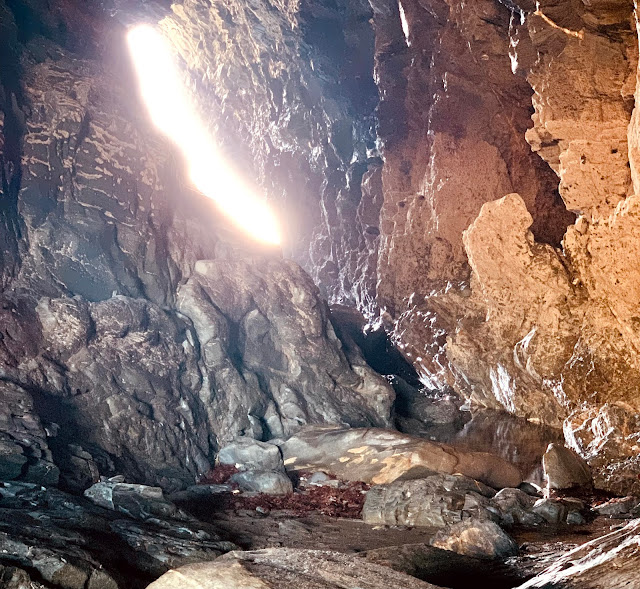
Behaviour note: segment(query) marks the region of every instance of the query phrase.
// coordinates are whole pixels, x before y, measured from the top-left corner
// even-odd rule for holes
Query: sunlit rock
[[[503,559],[518,554],[518,544],[495,523],[489,520],[482,520],[472,519],[454,524],[448,529],[438,532],[432,542],[432,546],[473,557]]]
[[[294,589],[303,586],[310,589],[338,589],[365,586],[371,589],[405,589],[409,587],[417,589],[438,589],[433,585],[380,565],[369,563],[354,556],[331,552],[285,548],[270,548],[258,551],[233,552],[213,562],[205,562],[170,571],[150,585],[148,589],[176,589],[184,587],[186,582],[201,589],[230,589],[242,587],[281,589]]]
[[[553,490],[563,490],[575,488],[590,489],[593,483],[590,468],[584,459],[579,456],[571,449],[555,444],[550,444],[542,459],[547,488]]]
[[[338,429],[329,427],[310,427],[299,432],[281,445],[285,465],[288,470],[323,470],[345,480],[360,481],[376,484],[390,483],[398,479],[418,479],[436,472],[447,474],[459,473],[496,488],[517,486],[523,479],[516,467],[503,459],[488,453],[468,451],[393,431],[373,428]]]

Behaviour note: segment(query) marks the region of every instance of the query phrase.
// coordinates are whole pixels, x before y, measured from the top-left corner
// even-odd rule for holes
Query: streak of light
[[[178,146],[187,161],[190,179],[198,190],[216,202],[220,210],[255,239],[271,245],[278,245],[281,240],[277,219],[263,198],[254,193],[244,180],[234,173],[216,148],[187,93],[169,41],[151,25],[138,25],[128,31],[127,42],[139,83],[142,97],[154,124]]]

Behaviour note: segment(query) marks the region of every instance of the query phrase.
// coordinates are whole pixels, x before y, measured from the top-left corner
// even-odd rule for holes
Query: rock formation
[[[102,475],[124,474],[131,480],[175,490],[191,484],[209,469],[219,444],[242,434],[258,438],[288,435],[303,423],[326,423],[388,426],[394,394],[389,384],[370,368],[356,349],[345,349],[334,333],[325,304],[312,281],[294,262],[284,261],[274,252],[259,252],[233,231],[209,204],[191,190],[169,143],[152,128],[137,96],[123,42],[124,27],[97,6],[62,3],[59,7],[36,3],[19,7],[2,2],[3,50],[2,90],[2,202],[4,253],[0,270],[3,288],[0,305],[1,468],[4,478],[61,485],[81,491]],[[81,33],[82,22],[92,25]]]

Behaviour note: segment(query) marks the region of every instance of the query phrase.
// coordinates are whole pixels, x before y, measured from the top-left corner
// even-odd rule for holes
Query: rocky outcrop
[[[80,589],[87,587],[114,589],[128,587],[141,588],[170,568],[215,558],[223,553],[237,548],[233,543],[222,540],[213,526],[185,518],[173,519],[171,514],[157,511],[158,499],[138,493],[137,505],[131,501],[136,494],[121,491],[116,502],[119,513],[96,506],[84,499],[28,483],[3,483],[0,487],[0,544],[3,566],[0,578],[5,583],[25,578],[64,589]],[[27,584],[22,587],[40,586]]]
[[[206,200],[192,191],[171,147],[151,126],[137,96],[124,45],[124,27],[97,6],[33,4],[22,10],[2,2],[2,57],[2,158],[3,240],[8,241],[0,270],[3,289],[0,299],[0,382],[6,402],[0,412],[0,460],[4,478],[60,484],[69,489],[82,490],[102,476],[123,473],[130,480],[174,490],[190,485],[210,468],[219,445],[241,434],[261,438],[289,435],[304,423],[388,426],[394,395],[391,386],[370,368],[356,349],[344,350],[329,321],[329,312],[310,278],[294,263],[255,247],[233,229]],[[174,11],[174,42],[196,33],[189,25],[220,27],[222,23],[212,11],[206,21],[194,1]],[[253,81],[265,92],[275,92],[280,80],[275,62]],[[293,13],[274,11],[272,24],[280,22],[283,44],[303,34],[284,27]],[[273,28],[245,39],[258,57],[260,44],[277,34]],[[294,90],[282,86],[279,97],[285,118],[293,113],[283,105]],[[238,82],[236,100],[247,77],[238,78],[236,67],[224,83]],[[298,98],[294,110],[306,118]],[[131,19],[143,8],[129,7]],[[262,78],[272,70],[272,86]],[[168,16],[158,5],[155,17]]]
[[[637,587],[638,553],[640,522],[636,520],[621,529],[591,541],[557,558],[554,563],[537,576],[523,585],[519,589],[555,587],[559,586],[569,589],[595,589],[599,587]]]
[[[408,586],[417,589],[438,589],[435,585],[421,581],[386,567],[335,552],[279,548],[270,548],[261,551],[233,552],[213,562],[197,564],[170,571],[150,585],[150,589],[172,589],[185,586],[185,579],[190,586],[206,589],[223,589],[239,587],[286,589],[303,586],[310,589],[353,589],[364,586],[371,589],[403,589]]]
[[[637,111],[633,111],[637,60],[637,35],[633,25],[633,3],[624,0],[608,3],[552,2],[477,2],[472,6],[443,1],[402,3],[402,16],[393,5],[380,2],[376,18],[376,71],[381,92],[380,125],[384,159],[378,297],[384,322],[428,386],[455,390],[476,405],[498,409],[564,429],[568,443],[591,462],[597,486],[620,493],[635,487],[638,470],[634,440],[638,377],[635,311],[638,302],[636,269]],[[609,422],[620,427],[600,427]]]

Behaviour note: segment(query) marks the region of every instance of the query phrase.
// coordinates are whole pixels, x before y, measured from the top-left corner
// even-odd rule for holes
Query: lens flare
[[[278,245],[281,240],[277,220],[265,201],[253,192],[247,184],[230,169],[216,148],[203,123],[198,116],[185,88],[170,45],[160,32],[148,25],[138,25],[127,33],[127,42],[139,82],[141,94],[154,124],[177,145],[184,155],[189,167],[189,176],[195,187],[206,196],[214,200],[222,211],[254,238],[271,245]]]

